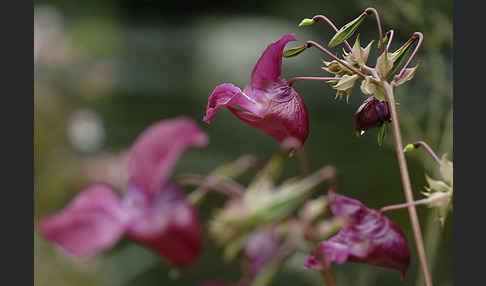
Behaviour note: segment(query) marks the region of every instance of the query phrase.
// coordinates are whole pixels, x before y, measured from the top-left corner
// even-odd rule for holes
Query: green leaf
[[[224,261],[228,262],[234,259],[240,251],[245,245],[246,242],[248,238],[248,234],[247,233],[243,233],[243,234],[233,239],[228,243],[224,249],[223,256]]]
[[[427,175],[425,175],[427,183],[428,183],[430,188],[433,190],[442,192],[446,192],[450,190],[451,188],[446,184],[443,181],[435,180],[431,178]]]
[[[316,22],[312,19],[306,18],[304,19],[300,22],[298,26],[300,27],[304,26],[308,26],[313,24]]]
[[[440,173],[441,173],[443,179],[452,186],[453,182],[453,163],[447,159],[446,154],[444,154],[441,159]]]
[[[346,91],[351,90],[359,76],[357,74],[349,76],[350,75],[343,75],[336,85],[332,86],[334,89],[342,91]]]
[[[330,73],[331,73],[340,77],[346,74],[349,75],[353,75],[353,72],[346,67],[335,60],[328,62],[323,60],[323,63],[327,66],[325,67],[321,67],[321,69]]]
[[[398,69],[401,64],[402,64],[406,57],[409,53],[412,46],[412,43],[416,40],[414,39],[409,39],[404,45],[390,55],[390,59],[393,64],[392,68],[387,72],[387,79],[389,79]]]
[[[386,135],[387,128],[387,124],[385,123],[383,123],[378,134],[378,139],[377,137],[378,145],[381,146],[383,145],[383,141]]]
[[[364,48],[360,49],[362,50],[362,54],[363,64],[366,64],[371,48],[374,41],[374,40],[370,42],[366,47],[366,48],[362,49]]]
[[[399,86],[403,84],[412,79],[413,79],[414,75],[420,64],[417,64],[415,67],[411,68],[406,68],[402,74],[400,75],[395,75],[393,82],[395,86]]]
[[[341,28],[334,36],[330,41],[328,45],[331,48],[336,46],[340,44],[352,36],[367,15],[366,13],[362,13],[361,15]]]
[[[361,82],[360,88],[363,94],[370,96],[374,96],[381,101],[386,101],[386,97],[384,89],[380,86],[370,81],[369,78],[367,78]]]
[[[287,58],[294,57],[298,55],[302,52],[307,48],[306,45],[302,45],[304,46],[295,47],[290,49],[285,50],[283,53],[283,57]]]
[[[393,62],[391,58],[391,54],[389,53],[385,50],[378,58],[376,64],[376,70],[380,78],[386,78],[389,72],[393,67]]]

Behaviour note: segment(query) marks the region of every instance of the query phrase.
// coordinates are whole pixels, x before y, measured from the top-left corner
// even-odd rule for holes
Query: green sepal
[[[367,15],[366,13],[362,13],[361,15],[352,21],[342,27],[333,37],[327,46],[331,48],[336,46],[340,44],[352,36]]]

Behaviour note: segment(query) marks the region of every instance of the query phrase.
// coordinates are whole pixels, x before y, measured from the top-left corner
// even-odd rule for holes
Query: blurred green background
[[[85,186],[100,179],[122,187],[123,162],[118,155],[127,149],[144,127],[161,119],[185,114],[199,122],[212,140],[206,149],[191,149],[179,160],[174,175],[186,172],[206,174],[219,165],[229,162],[244,154],[253,154],[266,161],[279,146],[275,140],[243,123],[226,110],[221,111],[210,126],[202,122],[208,96],[216,85],[229,82],[242,87],[250,82],[252,68],[267,45],[286,33],[295,33],[299,42],[311,39],[325,44],[333,34],[323,23],[303,28],[296,27],[301,19],[324,13],[340,27],[371,6],[379,10],[385,31],[395,29],[394,50],[406,41],[414,31],[422,31],[426,40],[418,56],[421,66],[413,80],[397,90],[405,144],[418,140],[427,141],[438,154],[449,153],[452,159],[452,27],[453,1],[405,1],[401,0],[375,1],[294,1],[290,0],[244,1],[201,1],[197,2],[141,0],[102,1],[40,0],[34,2],[35,118],[34,204],[35,226],[40,218],[60,209]],[[356,198],[373,208],[404,202],[390,130],[383,147],[376,146],[377,129],[370,130],[359,139],[354,134],[354,113],[364,98],[357,84],[348,103],[334,101],[335,92],[322,82],[298,82],[294,86],[306,103],[310,118],[310,134],[305,146],[313,171],[326,164],[335,165],[342,174],[339,187],[340,193]],[[237,281],[240,271],[239,262],[227,264],[222,261],[221,252],[207,236],[201,257],[195,265],[178,273],[170,270],[168,264],[143,248],[125,240],[93,260],[77,262],[63,256],[35,232],[35,285],[194,285],[207,280]],[[401,283],[399,274],[382,268],[350,263],[333,267],[340,285],[419,285],[418,263],[407,210],[388,214],[405,232],[412,252],[411,263],[406,280]],[[418,207],[435,285],[452,285],[452,244],[453,222],[450,218],[442,230],[434,220],[429,209]],[[321,285],[317,273],[303,268],[304,252],[286,263],[272,285]],[[284,59],[283,69],[285,78],[297,76],[326,76],[320,69],[323,54],[311,49],[295,58]],[[425,185],[424,173],[438,176],[434,163],[422,149],[407,155],[415,197],[420,198]],[[375,17],[369,17],[359,28],[362,45],[377,37]],[[222,205],[221,197],[215,196],[199,210],[206,224],[215,207]],[[288,158],[284,172],[286,177],[298,175],[296,158]],[[377,48],[369,58],[369,64],[373,66]]]

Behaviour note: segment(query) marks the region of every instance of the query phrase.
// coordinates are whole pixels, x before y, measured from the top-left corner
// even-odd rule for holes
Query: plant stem
[[[309,159],[306,152],[305,151],[303,146],[296,151],[297,160],[298,158],[299,168],[301,173],[301,177],[305,177],[309,175],[310,166]]]
[[[414,201],[410,203],[404,203],[400,204],[392,205],[387,206],[380,209],[380,213],[383,213],[389,211],[398,210],[412,206],[421,205],[429,203],[430,201],[427,197],[426,199],[422,199],[417,201]]]
[[[428,254],[429,264],[431,268],[431,272],[433,272],[436,259],[437,255],[437,251],[440,245],[442,234],[439,227],[436,222],[436,214],[434,210],[429,210],[429,211],[426,227],[425,237],[426,245],[426,249],[428,250]],[[421,286],[424,279],[423,273],[419,271],[416,282],[416,286]]]
[[[325,257],[322,252],[319,246],[317,246],[316,251],[317,258],[318,258],[321,263],[322,267],[321,271],[321,275],[324,281],[326,286],[335,286],[335,280],[330,270],[330,266],[328,267],[325,266],[327,265]]]
[[[380,54],[383,54],[384,50],[383,35],[381,21],[378,13],[376,9],[374,8],[366,8],[364,12],[369,15],[370,13],[374,14],[376,19],[378,28],[380,45]]]
[[[388,51],[393,40],[394,34],[394,30],[391,30],[389,31],[384,35],[388,36],[387,49]]]
[[[393,132],[394,136],[396,153],[399,165],[403,188],[406,199],[408,203],[412,203],[414,200],[412,190],[406,159],[403,150],[402,136],[401,134],[393,88],[388,82],[382,80],[381,84],[385,91],[389,106],[391,115]],[[420,224],[416,210],[415,205],[410,205],[408,208],[413,231],[420,262],[424,277],[426,286],[433,286],[426,255],[424,245]]]
[[[442,164],[441,160],[439,158],[434,152],[432,149],[426,142],[422,141],[418,141],[412,144],[415,148],[419,148],[421,146],[425,148],[426,150],[436,162],[440,165]]]
[[[416,32],[412,35],[411,39],[415,39],[418,38],[418,42],[414,50],[406,63],[403,67],[398,76],[401,77],[412,61],[415,57],[423,42],[423,34],[420,32]]]

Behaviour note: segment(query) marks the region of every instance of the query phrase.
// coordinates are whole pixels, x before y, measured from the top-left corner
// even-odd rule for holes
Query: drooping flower
[[[290,41],[296,41],[295,36],[291,34],[282,35],[280,40],[269,45],[263,53],[253,69],[251,87],[247,85],[243,91],[232,84],[227,83],[217,86],[209,97],[204,121],[210,123],[219,109],[226,107],[241,120],[273,137],[280,142],[290,137],[297,138],[303,145],[308,135],[309,125],[307,109],[302,99],[281,75],[282,57],[284,47]]]
[[[318,248],[323,254],[328,265],[324,266],[328,267],[332,261],[339,264],[346,262],[364,263],[397,270],[404,276],[409,265],[409,251],[406,239],[402,232],[392,221],[376,210],[369,209],[360,202],[340,195],[330,189],[328,196],[333,214],[338,217],[342,217],[347,220],[348,225],[344,227],[334,236],[327,240],[320,243]],[[323,267],[315,252],[308,257],[305,267],[321,269]]]
[[[184,117],[174,119],[162,121],[150,127],[139,136],[132,148],[129,155],[128,169],[130,178],[123,197],[119,198],[112,187],[102,184],[95,184],[82,191],[69,205],[59,212],[41,220],[39,224],[39,231],[45,238],[58,246],[73,257],[80,258],[90,257],[98,252],[112,247],[123,235],[151,249],[175,265],[186,266],[194,262],[198,255],[202,245],[201,228],[198,217],[193,207],[186,202],[180,189],[168,180],[169,176],[174,165],[186,148],[193,146],[201,147],[207,144],[208,139],[194,121]]]
[[[360,134],[368,129],[376,126],[380,126],[386,122],[391,122],[389,110],[387,102],[381,101],[374,96],[370,96],[365,100],[355,113],[355,130]]]

